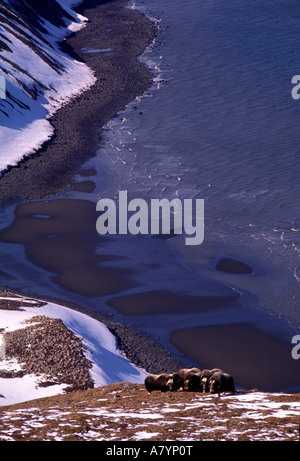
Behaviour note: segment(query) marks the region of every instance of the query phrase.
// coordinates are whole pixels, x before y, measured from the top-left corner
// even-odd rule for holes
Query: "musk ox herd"
[[[184,368],[172,374],[164,373],[157,375],[149,374],[145,380],[145,387],[150,394],[153,390],[158,390],[162,392],[173,391],[190,391],[216,394],[235,393],[235,389],[234,380],[232,376],[218,368],[208,369],[201,370],[197,368]]]

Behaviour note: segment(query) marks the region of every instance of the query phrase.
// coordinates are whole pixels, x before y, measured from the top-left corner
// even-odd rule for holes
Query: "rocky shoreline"
[[[155,34],[152,23],[138,12],[129,10],[125,0],[119,0],[108,2],[101,0],[84,0],[75,10],[88,19],[86,26],[71,35],[61,43],[61,48],[75,59],[86,63],[94,73],[96,81],[92,87],[78,95],[58,110],[49,120],[54,129],[54,136],[38,151],[0,175],[0,204],[4,205],[10,202],[44,198],[54,196],[71,188],[74,176],[83,163],[93,156],[98,147],[102,126],[135,97],[144,93],[151,83],[151,74],[136,58]],[[101,53],[101,60],[99,54],[84,52],[92,45],[96,48],[112,48],[114,53]]]
[[[152,339],[139,332],[118,323],[107,322],[106,324],[110,330],[116,337],[118,341],[118,345],[120,349],[128,359],[134,364],[150,373],[158,374],[159,373],[169,373],[184,367],[185,365],[180,359],[172,355],[170,351],[165,347],[162,346]]]
[[[119,0],[108,2],[100,0],[86,0],[75,9],[79,13],[88,18],[86,26],[63,41],[60,45],[64,51],[78,60],[83,61],[93,70],[97,81],[92,87],[73,99],[55,113],[50,120],[55,130],[54,137],[38,151],[0,175],[0,204],[4,206],[10,203],[36,199],[42,199],[55,196],[73,187],[73,178],[83,163],[93,155],[98,146],[102,126],[129,102],[146,90],[151,83],[151,74],[136,58],[155,34],[153,24],[142,15],[127,8],[127,1]],[[128,327],[108,320],[102,314],[87,313],[106,324],[117,339],[119,348],[132,363],[150,372],[170,371],[181,366],[180,360],[171,356],[170,352],[151,339]],[[58,335],[63,343],[66,338],[63,328],[56,323],[50,325],[48,320],[42,319],[43,328],[47,334],[37,349],[36,364],[25,364],[26,373],[36,368],[41,369],[45,366],[42,349],[48,347],[50,339]],[[25,360],[26,356],[24,348],[29,336],[36,334],[36,327],[32,326],[20,334],[11,334],[7,337],[10,354]],[[93,42],[93,47],[101,48],[105,37],[105,48],[110,47],[114,52],[101,55],[101,60],[92,53],[85,53],[84,50]],[[18,309],[18,303],[1,299],[0,309]],[[1,295],[10,297],[12,291],[3,287]],[[85,309],[72,305],[71,307],[86,313]],[[49,377],[53,373],[48,366]],[[86,386],[80,378],[80,386]]]

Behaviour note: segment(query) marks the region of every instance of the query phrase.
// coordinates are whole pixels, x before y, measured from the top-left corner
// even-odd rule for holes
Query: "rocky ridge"
[[[85,357],[84,352],[85,347],[80,338],[76,337],[74,333],[67,328],[60,319],[53,319],[43,316],[38,315],[30,319],[29,326],[18,330],[4,333],[5,346],[7,359],[15,358],[21,364],[21,370],[8,372],[0,369],[0,377],[20,377],[26,374],[34,374],[44,376],[44,380],[39,384],[44,386],[61,383],[68,384],[66,391],[93,388],[93,382],[89,374],[91,366],[91,362]]]
[[[149,394],[142,383],[118,382],[99,387],[95,386],[90,377],[91,362],[85,356],[86,347],[81,338],[75,334],[59,319],[54,319],[38,313],[43,301],[2,290],[0,298],[0,309],[22,310],[24,303],[37,309],[37,315],[33,315],[23,328],[4,332],[7,359],[18,362],[19,368],[14,371],[16,377],[32,373],[40,376],[39,385],[44,386],[61,383],[68,385],[65,393],[0,407],[0,441],[60,440],[67,441],[161,441],[246,440],[295,441],[299,440],[300,394],[264,393],[256,391],[239,391],[234,395],[218,396],[196,392],[164,392],[156,391]],[[118,326],[123,332],[121,343],[125,343],[126,334],[131,337],[131,349],[138,342],[139,334],[135,337],[129,328]],[[9,377],[12,372],[5,369],[5,363],[0,361],[0,378]],[[146,337],[141,347],[143,361],[147,361],[146,349],[149,344]],[[168,363],[174,365],[166,350],[164,361],[155,363],[155,367]],[[155,351],[155,347],[148,355],[148,360]],[[139,348],[133,355],[139,356]]]
[[[65,325],[62,320],[48,317],[39,313],[39,307],[46,305],[47,301],[26,296],[1,288],[0,293],[0,311],[22,311],[24,307],[36,307],[36,315],[32,316],[22,327],[11,331],[1,331],[5,349],[5,362],[0,361],[0,378],[16,378],[31,374],[40,377],[38,386],[49,386],[57,384],[66,384],[65,392],[94,388],[94,384],[91,374],[92,363],[87,357],[87,347],[82,338],[78,336]],[[89,313],[77,306],[73,306],[75,310],[88,314],[107,326],[111,333],[115,336],[120,353],[136,366],[150,373],[171,372],[182,367],[181,361],[172,355],[169,351],[154,340],[134,330],[129,327],[107,319],[99,314]],[[7,361],[11,362],[12,366],[7,367]]]

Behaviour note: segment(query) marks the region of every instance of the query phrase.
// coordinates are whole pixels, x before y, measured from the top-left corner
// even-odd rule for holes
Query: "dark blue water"
[[[241,370],[249,369],[247,383],[251,382],[250,375],[256,373],[255,386],[259,386],[263,370],[269,369],[275,388],[288,388],[296,385],[300,365],[290,357],[291,330],[300,331],[300,271],[299,267],[300,245],[300,146],[300,102],[292,98],[292,77],[300,73],[300,5],[298,1],[218,0],[165,1],[151,0],[132,2],[134,6],[152,18],[158,30],[154,43],[146,50],[141,59],[154,72],[154,85],[142,98],[138,98],[106,126],[106,135],[98,152],[99,171],[110,171],[110,178],[104,188],[102,175],[98,191],[102,197],[116,197],[118,190],[128,190],[129,198],[203,198],[205,202],[205,235],[203,244],[196,247],[187,247],[183,238],[177,237],[166,242],[167,251],[148,240],[138,239],[131,243],[122,241],[114,250],[126,255],[127,266],[139,270],[141,286],[131,290],[130,294],[163,288],[178,294],[230,296],[235,292],[243,309],[235,309],[233,302],[221,310],[191,314],[186,301],[186,315],[175,316],[165,316],[162,303],[162,316],[132,315],[129,320],[138,328],[156,333],[168,346],[170,332],[181,328],[214,325],[242,325],[239,337],[245,337],[250,357],[232,357],[229,367],[233,367],[242,381]],[[251,275],[228,273],[215,269],[222,258],[229,258],[246,263],[254,270]],[[268,335],[265,343],[246,325],[255,325],[269,334],[279,335],[287,345],[282,354],[267,357],[274,344]],[[286,367],[287,383],[275,383],[278,370]],[[237,353],[242,343],[232,338],[232,350]],[[187,357],[195,357],[194,342]],[[198,364],[204,357],[198,352]],[[185,338],[190,338],[188,329]],[[209,352],[205,356],[209,363]]]
[[[195,270],[210,270],[210,260],[220,253],[220,245],[224,255],[245,259],[265,276],[246,284],[246,288],[259,296],[265,309],[272,309],[281,314],[287,314],[299,323],[300,318],[298,306],[300,273],[299,266],[300,238],[300,187],[299,183],[300,163],[300,102],[291,98],[292,77],[300,73],[300,6],[298,1],[191,1],[185,4],[178,1],[154,1],[134,2],[134,6],[147,14],[155,21],[160,31],[154,45],[144,55],[142,60],[155,70],[157,90],[151,91],[140,102],[138,109],[125,111],[108,125],[107,140],[103,149],[117,171],[117,188],[129,190],[133,196],[147,198],[158,197],[205,198],[205,244],[191,251],[177,240],[174,244],[188,265]],[[243,281],[236,281],[236,287],[242,289]]]

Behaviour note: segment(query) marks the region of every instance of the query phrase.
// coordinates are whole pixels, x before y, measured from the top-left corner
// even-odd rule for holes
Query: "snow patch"
[[[77,61],[63,53],[59,47],[59,43],[71,33],[76,31],[85,26],[87,19],[73,11],[71,7],[82,2],[73,2],[69,0],[60,0],[59,3],[66,15],[66,24],[65,28],[54,24],[41,17],[39,22],[47,32],[38,32],[35,27],[16,14],[9,1],[6,7],[10,14],[6,16],[0,14],[0,29],[1,33],[0,52],[0,75],[5,77],[6,87],[6,98],[0,101],[0,171],[5,170],[8,166],[17,164],[22,159],[38,150],[53,134],[53,129],[48,118],[73,97],[93,85],[95,81],[95,77],[91,69],[83,63]],[[53,1],[49,6],[49,12],[55,6]]]
[[[87,347],[85,354],[92,363],[91,374],[95,387],[120,382],[142,383],[147,375],[146,371],[137,367],[127,360],[119,351],[115,337],[104,324],[82,313],[60,305],[50,302],[41,307],[21,307],[22,310],[0,310],[0,331],[9,332],[28,326],[25,322],[37,315],[40,315],[55,319],[59,319],[80,338]],[[43,378],[32,375],[25,375],[21,378],[0,378],[0,406],[58,394],[63,392],[66,385],[55,385],[41,388],[38,384]],[[15,360],[0,360],[0,369],[8,371],[20,369]],[[17,302],[23,299],[27,303],[27,299],[16,297]],[[7,299],[6,296],[0,299]]]

